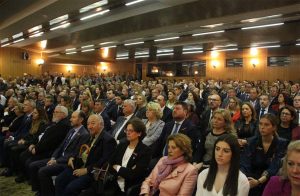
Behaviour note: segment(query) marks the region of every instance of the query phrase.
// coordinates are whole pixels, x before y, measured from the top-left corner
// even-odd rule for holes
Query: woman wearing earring
[[[210,167],[204,170],[200,173],[198,177],[197,188],[196,196],[203,196],[201,195],[210,196],[219,196],[223,195],[236,196],[247,196],[249,191],[250,186],[247,178],[239,169],[239,165],[240,153],[239,144],[237,138],[231,134],[227,134],[219,137],[214,145],[213,157],[211,161]]]

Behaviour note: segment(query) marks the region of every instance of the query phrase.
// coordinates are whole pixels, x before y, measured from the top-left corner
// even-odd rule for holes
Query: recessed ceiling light
[[[179,39],[179,38],[177,35],[176,37],[172,37],[159,39],[153,40],[156,42],[165,41],[170,40]]]
[[[219,30],[221,31],[217,31],[207,32],[194,34],[191,36],[199,36],[206,35],[215,34],[222,33],[225,31],[223,30]]]
[[[174,53],[162,53],[160,54],[155,55],[157,56],[167,56],[174,55]]]
[[[278,15],[273,15],[261,17],[253,18],[242,20],[240,21],[243,23],[244,23],[251,22],[249,23],[260,21],[258,20],[263,20],[268,19],[280,17],[283,15],[281,14],[276,14]]]
[[[95,17],[99,15],[102,15],[111,11],[108,9],[98,12],[95,13],[84,17],[80,18],[80,20],[84,20],[89,19]]]
[[[81,47],[82,49],[87,48],[93,47],[95,45],[86,45]]]
[[[83,13],[93,9],[107,4],[108,2],[108,0],[102,0],[97,2],[84,7],[79,10],[80,13]]]
[[[216,23],[218,24],[214,24],[201,26],[199,27],[206,28],[213,28],[224,25],[224,23]]]
[[[49,31],[53,31],[57,29],[64,28],[68,27],[70,24],[69,22],[65,23],[64,23],[55,27],[49,29],[51,30]]]
[[[96,49],[85,49],[87,50],[83,50],[80,52],[85,52],[94,51]]]
[[[270,27],[283,25],[285,23],[276,23],[272,24],[261,25],[253,26],[240,28],[243,30],[253,29],[262,28]]]
[[[68,20],[69,17],[67,13],[66,15],[61,16],[51,20],[50,21],[49,23],[50,25],[51,26],[58,23]]]
[[[68,55],[78,53],[75,51],[73,52],[67,52],[66,54]]]
[[[146,0],[134,0],[136,1],[132,1],[125,4],[127,6],[133,5],[144,1]]]
[[[123,45],[127,46],[134,45],[143,44],[145,42],[134,42],[132,43],[126,43]]]

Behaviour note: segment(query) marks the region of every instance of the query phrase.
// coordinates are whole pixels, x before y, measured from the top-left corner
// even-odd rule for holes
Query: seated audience
[[[204,170],[200,173],[198,177],[197,188],[196,196],[212,196],[217,195],[244,196],[248,196],[250,186],[247,177],[239,170],[239,166],[240,154],[239,144],[236,137],[230,134],[226,134],[219,137],[214,144],[213,157],[211,161],[210,167]]]
[[[234,123],[239,119],[241,115],[240,110],[240,103],[238,99],[239,98],[234,97],[230,97],[229,100],[228,106],[227,107],[227,111],[228,109],[230,113],[232,118],[233,123]]]
[[[264,196],[296,196],[300,195],[300,145],[300,141],[295,141],[290,143],[287,149],[287,153],[284,158],[283,161],[282,167],[280,172],[280,176],[272,176],[269,181],[264,190],[263,195]]]
[[[187,196],[192,195],[196,184],[197,174],[197,169],[190,163],[192,160],[192,155],[191,140],[186,135],[178,133],[180,134],[174,134],[169,136],[167,140],[168,148],[168,155],[161,158],[154,168],[149,176],[145,180],[142,185],[140,195],[160,195],[169,196],[180,195]]]
[[[261,195],[265,185],[270,177],[276,175],[281,166],[281,160],[285,154],[286,147],[287,145],[287,141],[277,136],[277,120],[275,115],[271,114],[266,114],[261,117],[259,124],[259,129],[260,135],[250,138],[241,157],[241,171],[248,177],[250,185],[250,195]]]

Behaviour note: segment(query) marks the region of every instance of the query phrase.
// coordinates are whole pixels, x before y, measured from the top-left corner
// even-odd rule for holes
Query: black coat
[[[172,110],[166,106],[165,107],[163,111],[163,115],[161,119],[163,121],[166,123],[172,121],[173,119],[172,114]]]
[[[64,139],[70,129],[70,124],[68,119],[66,118],[57,123],[49,125],[46,129],[42,137],[35,147],[36,155],[43,155],[48,156],[53,153],[53,152],[60,144]]]
[[[111,168],[110,167],[110,172],[116,176],[120,176],[124,178],[125,180],[125,189],[124,187],[125,192],[132,186],[137,184],[142,183],[145,177],[148,166],[151,159],[151,151],[149,147],[148,147],[140,141],[134,150],[134,151],[129,160],[126,167],[121,167],[118,172],[111,167],[114,165],[122,165],[122,160],[126,150],[129,144],[129,142],[121,143],[118,145],[116,149],[109,162],[110,162]]]
[[[90,174],[94,167],[97,168],[101,168],[105,162],[106,163],[109,160],[114,151],[116,147],[116,142],[114,138],[108,133],[104,130],[102,130],[96,141],[90,150],[90,151],[85,164],[89,174]]]

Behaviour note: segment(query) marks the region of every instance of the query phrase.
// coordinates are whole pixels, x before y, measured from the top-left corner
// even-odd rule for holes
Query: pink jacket
[[[176,196],[174,195],[183,196],[191,196],[194,190],[195,184],[196,186],[198,172],[197,170],[192,164],[188,163],[185,163],[180,165],[176,168],[163,180],[161,182],[159,186],[160,194],[162,196]],[[158,174],[158,165],[162,165],[162,160],[166,157],[162,157],[157,164],[150,174],[145,180],[142,185],[140,195],[146,194],[150,193],[150,190],[152,187]]]

